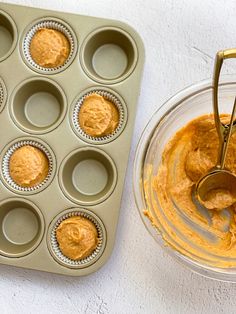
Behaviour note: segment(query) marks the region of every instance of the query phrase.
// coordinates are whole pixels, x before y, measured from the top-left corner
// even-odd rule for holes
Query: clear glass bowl
[[[148,207],[145,198],[143,183],[147,178],[147,165],[153,164],[152,173],[155,175],[160,164],[163,150],[169,139],[182,127],[195,118],[204,114],[212,113],[213,109],[212,102],[212,80],[206,80],[198,83],[183,90],[171,98],[157,110],[147,125],[142,135],[137,148],[134,165],[133,181],[133,185],[136,204],[143,222],[149,232],[160,246],[172,256],[178,260],[182,264],[194,271],[204,276],[219,280],[225,281],[236,282],[236,268],[221,268],[210,266],[203,260],[197,261],[184,255],[173,249],[165,243],[163,239],[165,230],[159,231],[153,226],[148,218],[144,215],[143,211]],[[231,75],[221,76],[221,82],[219,88],[219,98],[220,112],[225,113],[231,113],[235,95],[236,95],[236,76]]]

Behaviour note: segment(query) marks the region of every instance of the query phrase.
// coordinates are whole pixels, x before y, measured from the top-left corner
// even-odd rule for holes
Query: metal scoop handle
[[[235,99],[233,108],[231,116],[230,124],[225,125],[221,122],[219,113],[218,94],[218,89],[220,73],[223,63],[224,59],[236,58],[236,48],[232,48],[234,49],[229,49],[220,51],[216,54],[214,71],[213,82],[213,104],[215,123],[219,139],[219,150],[217,163],[216,168],[220,169],[224,169],[226,155],[230,137],[232,133],[236,132],[236,124],[234,124],[234,118],[236,106],[236,97]]]

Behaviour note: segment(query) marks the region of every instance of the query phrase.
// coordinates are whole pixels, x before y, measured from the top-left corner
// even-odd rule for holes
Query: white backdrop
[[[202,79],[210,77],[212,73],[214,55],[217,50],[236,46],[236,0],[207,0],[203,1],[193,0],[136,0],[132,1],[122,0],[117,1],[111,0],[12,0],[7,2],[101,17],[119,19],[132,25],[142,36],[146,50],[146,61],[132,148],[122,205],[116,243],[112,257],[102,269],[89,277],[79,278],[64,277],[40,272],[0,266],[0,314],[23,313],[83,313],[87,314],[126,313],[159,313],[163,314],[202,313],[214,314],[223,313],[230,314],[236,313],[236,285],[209,280],[192,273],[178,264],[163,252],[149,235],[142,224],[135,206],[132,190],[132,168],[135,149],[142,130],[152,115],[164,101],[179,90]],[[225,72],[236,72],[236,64],[234,60],[224,67]]]

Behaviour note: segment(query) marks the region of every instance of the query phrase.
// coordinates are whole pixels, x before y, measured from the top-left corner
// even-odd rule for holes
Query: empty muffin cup
[[[29,201],[24,199],[12,198],[0,202],[0,254],[9,257],[20,257],[28,254],[37,248],[41,241],[44,233],[44,220],[41,211],[33,203]]]
[[[104,27],[92,32],[85,40],[82,46],[80,55],[82,67],[88,76],[94,80],[100,83],[113,84],[125,79],[131,74],[137,64],[138,56],[137,47],[135,42],[131,36],[126,32],[119,28],[113,27]]]
[[[11,97],[10,109],[13,120],[22,130],[30,133],[39,134],[50,132],[54,129],[61,123],[65,116],[67,108],[67,102],[66,97],[61,87],[57,83],[50,79],[40,77],[42,78],[31,78],[21,83],[15,89]]]
[[[55,18],[48,17],[39,20],[30,25],[26,30],[23,37],[22,46],[22,55],[24,60],[29,67],[37,72],[44,74],[54,74],[60,72],[68,67],[73,61],[77,52],[77,39],[75,34],[71,27],[65,22]],[[40,33],[40,36],[35,43],[35,36],[39,36]],[[52,31],[56,31],[53,34]],[[45,31],[45,34],[41,33]],[[32,44],[34,45],[32,49]]]
[[[63,192],[73,202],[83,205],[92,205],[100,203],[110,196],[115,187],[117,179],[117,172],[116,167],[112,159],[104,152],[98,149],[90,147],[84,147],[70,153],[64,160],[61,165],[59,173],[59,182]]]
[[[6,102],[7,96],[7,92],[4,81],[0,78],[0,113],[3,110]]]
[[[48,247],[51,254],[56,261],[60,264],[66,267],[74,269],[79,269],[84,268],[90,266],[96,262],[101,256],[105,248],[106,244],[106,231],[104,226],[102,222],[99,217],[90,211],[80,208],[75,208],[73,209],[69,209],[58,215],[54,218],[49,227],[48,234]],[[60,248],[57,238],[56,232],[61,223],[67,219],[78,216],[82,217],[88,220],[93,224],[97,231],[97,243],[96,247],[90,255],[85,258],[77,260],[71,259],[64,255]]]
[[[40,192],[46,188],[52,182],[56,169],[56,160],[54,154],[48,145],[39,139],[24,138],[16,140],[5,147],[1,155],[1,178],[6,187],[16,193],[28,195]],[[18,183],[20,179],[23,183]],[[19,159],[16,159],[16,153],[18,153],[17,158]],[[22,154],[19,154],[20,150]],[[14,164],[14,170],[12,168]],[[16,177],[18,181],[16,183]],[[21,149],[24,148],[24,151]]]
[[[124,129],[127,122],[128,117],[127,108],[123,99],[115,92],[111,90],[104,87],[103,88],[97,87],[98,88],[93,87],[84,92],[77,97],[72,106],[72,110],[71,114],[72,120],[72,127],[77,136],[78,136],[83,140],[89,143],[94,144],[104,144],[112,141],[118,137]],[[85,101],[88,97],[93,95],[97,95],[101,96],[105,100],[111,103],[116,109],[118,113],[118,119],[116,128],[109,133],[105,135],[99,136],[95,136],[87,133],[86,131],[80,123],[80,118],[81,109]],[[94,130],[96,122],[100,123],[104,120],[101,117],[102,112],[99,113],[96,120],[96,112],[92,112],[91,117],[94,121]],[[96,126],[100,129],[101,125]]]
[[[15,23],[11,17],[5,12],[1,10],[0,11],[0,62],[4,60],[11,55],[11,54],[15,48],[17,40],[17,29]]]

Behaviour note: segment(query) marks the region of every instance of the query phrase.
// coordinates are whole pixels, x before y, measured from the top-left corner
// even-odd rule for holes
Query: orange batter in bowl
[[[236,267],[236,262],[232,260],[236,258],[236,206],[235,201],[229,193],[229,191],[223,190],[219,190],[213,191],[205,205],[205,209],[201,208],[194,197],[194,187],[198,180],[216,165],[218,149],[219,144],[214,121],[213,115],[204,115],[193,120],[177,132],[169,141],[166,145],[162,157],[162,161],[159,167],[157,174],[153,176],[152,171],[152,165],[145,171],[151,175],[145,179],[144,186],[145,196],[148,207],[145,213],[151,220],[154,225],[160,230],[166,243],[170,245],[185,255],[196,258],[200,257],[217,266],[222,267]],[[236,134],[234,133],[231,137],[226,159],[226,168],[236,175]],[[221,117],[223,124],[229,122],[229,115],[222,115]],[[225,210],[221,209],[225,206]]]

